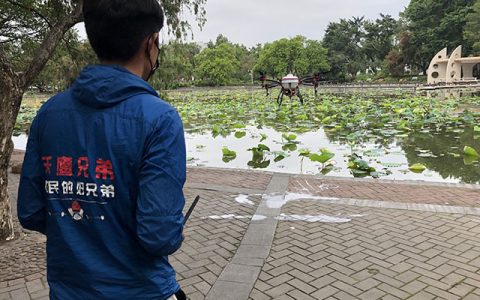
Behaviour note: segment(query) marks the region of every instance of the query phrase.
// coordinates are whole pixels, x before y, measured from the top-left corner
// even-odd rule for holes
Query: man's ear
[[[159,46],[159,34],[158,32],[151,34],[149,41],[148,39],[149,46],[148,44],[148,48],[150,51],[154,49]]]
[[[142,48],[146,50],[143,50],[148,52],[146,53],[150,53],[153,45],[154,45],[154,43],[153,34],[146,36],[142,43]]]

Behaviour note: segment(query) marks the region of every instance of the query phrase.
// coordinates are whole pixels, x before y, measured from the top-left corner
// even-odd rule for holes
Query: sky
[[[232,42],[242,44],[248,47],[254,46],[259,43],[263,44],[282,38],[289,38],[298,35],[302,35],[310,39],[321,40],[329,23],[338,21],[342,18],[349,18],[356,16],[374,20],[382,13],[398,18],[399,14],[409,4],[410,0],[240,0],[207,0],[206,8],[207,14],[207,22],[202,31],[191,21],[195,42],[206,43],[211,40],[215,40],[219,34],[223,34]],[[168,32],[164,29],[162,33],[164,42],[168,41]],[[78,26],[81,36],[85,36],[83,24]],[[192,17],[186,14],[185,18],[192,21]]]

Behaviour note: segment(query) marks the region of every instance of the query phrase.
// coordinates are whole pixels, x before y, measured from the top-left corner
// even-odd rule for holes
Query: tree
[[[399,49],[397,48],[393,48],[388,54],[385,58],[384,63],[384,69],[385,67],[388,71],[388,75],[389,74],[394,77],[399,77],[403,75],[404,73],[405,63],[402,55]]]
[[[406,46],[416,51],[410,51],[412,66],[416,67],[425,74],[432,57],[439,51],[445,47],[450,49],[454,49],[459,45],[464,45],[464,51],[467,55],[472,47],[465,39],[463,34],[466,22],[466,17],[476,0],[412,0],[406,9],[403,14],[407,22],[407,28],[409,39]]]
[[[238,60],[234,54],[234,50],[231,44],[227,43],[221,43],[211,48],[206,48],[199,54],[195,58],[196,65],[195,72],[196,76],[209,83],[215,85],[226,85],[230,80],[239,64]]]
[[[51,58],[46,64],[42,71],[37,76],[32,85],[32,86],[37,88],[41,92],[47,93],[65,89],[73,82],[80,70],[89,64],[97,63],[98,61],[95,54],[88,41],[80,41],[75,31],[68,31],[64,37],[65,42],[58,45],[52,54]],[[27,57],[21,59],[24,61],[29,61],[34,54],[25,52]]]
[[[466,18],[467,22],[465,26],[464,35],[465,39],[472,47],[474,54],[480,54],[480,39],[479,35],[480,29],[480,0],[476,0],[475,4],[473,6],[471,11],[467,14]]]
[[[8,178],[7,174],[9,161],[13,148],[11,137],[20,106],[23,94],[32,83],[37,75],[42,69],[67,30],[77,23],[81,21],[81,2],[68,4],[70,5],[61,6],[61,10],[56,10],[58,3],[38,3],[30,1],[25,4],[8,0],[0,5],[0,11],[17,12],[20,18],[14,15],[3,15],[8,21],[2,23],[2,33],[6,33],[1,39],[6,39],[11,45],[20,44],[23,34],[30,34],[35,41],[42,41],[40,45],[35,52],[34,58],[26,68],[17,73],[7,55],[12,56],[14,46],[1,48],[0,52],[0,106],[2,110],[0,114],[0,220],[0,239],[13,238],[12,219],[7,190]],[[60,12],[65,16],[48,29],[49,24],[53,24],[49,20]],[[46,24],[39,26],[37,33],[29,26],[30,22],[41,25],[43,19]],[[51,15],[47,17],[43,15],[43,11],[48,11],[47,7],[51,9]],[[11,31],[5,28],[10,27]],[[47,6],[55,6],[55,8]],[[19,22],[27,22],[26,24]]]
[[[222,34],[219,34],[216,39],[215,44],[212,45],[217,46],[219,46],[221,44],[231,44],[231,43],[228,39],[227,37]]]
[[[194,76],[195,61],[195,57],[200,51],[200,46],[195,43],[184,43],[175,39],[175,41],[171,41],[166,45],[162,46],[160,60],[160,66],[158,71],[154,75],[152,79],[152,85],[157,88],[162,89],[166,89],[175,88],[179,86],[191,84]]]
[[[76,24],[82,21],[82,6],[83,0],[2,0],[0,4],[0,140],[0,240],[13,238],[13,229],[11,211],[7,192],[8,180],[8,167],[13,147],[11,139],[15,122],[24,93],[35,80],[45,66],[59,44],[67,39],[63,36]],[[188,9],[192,11],[201,27],[205,20],[204,0],[162,0],[169,30],[178,37],[185,35],[189,27],[188,23],[180,18],[182,9]],[[26,46],[33,53],[28,61],[21,62],[18,57],[24,57]]]
[[[327,51],[319,41],[309,40],[302,36],[298,36],[291,39],[282,39],[266,44],[260,53],[257,63],[254,68],[256,72],[261,72],[269,75],[274,78],[278,78],[283,76],[290,72],[300,76],[304,76],[311,73],[328,71],[330,68],[326,57]]]
[[[331,22],[327,27],[323,41],[323,46],[328,49],[328,60],[332,68],[332,77],[339,80],[354,79],[357,73],[366,70],[366,64],[362,44],[364,40],[365,33],[363,28],[364,24],[364,17],[355,17],[349,20],[342,19],[337,23]]]
[[[258,58],[258,46],[253,48],[249,49],[243,45],[230,42],[228,38],[222,34],[219,34],[216,39],[215,42],[211,41],[207,44],[207,48],[214,48],[222,44],[227,44],[232,50],[235,57],[238,62],[238,66],[237,67],[229,79],[229,83],[234,83],[234,84],[250,82],[250,75],[256,62]]]
[[[278,78],[284,75],[289,72],[293,72],[293,67],[296,53],[291,53],[290,49],[295,48],[290,46],[290,41],[285,38],[264,45],[263,49],[260,53],[259,59],[255,68],[256,71],[264,73],[270,75],[274,78]]]
[[[372,72],[376,73],[379,68],[381,68],[383,62],[394,46],[395,42],[395,34],[399,23],[389,15],[380,14],[380,18],[373,21],[368,20],[364,22],[365,36],[362,46],[365,55],[367,66]]]
[[[300,68],[300,66],[297,66],[297,70],[300,74],[304,75],[311,74],[319,72],[326,72],[330,70],[330,66],[328,62],[327,57],[328,50],[323,47],[321,41],[311,40],[306,40],[305,43],[301,58],[304,63],[303,68]]]
[[[243,45],[237,44],[232,44],[234,55],[238,61],[238,66],[234,72],[232,78],[236,83],[245,83],[250,81],[250,73],[254,66],[258,58],[257,54],[254,48],[249,49]]]

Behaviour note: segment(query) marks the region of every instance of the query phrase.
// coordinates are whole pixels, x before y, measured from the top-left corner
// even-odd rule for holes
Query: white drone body
[[[284,89],[287,89],[292,90],[297,88],[299,84],[299,78],[290,73],[291,74],[289,74],[281,79],[281,84]]]

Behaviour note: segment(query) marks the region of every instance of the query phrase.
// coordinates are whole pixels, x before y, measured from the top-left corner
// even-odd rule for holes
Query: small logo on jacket
[[[80,205],[81,204],[77,201],[73,201],[71,206],[68,210],[70,214],[75,221],[79,221],[83,219],[84,212]]]

